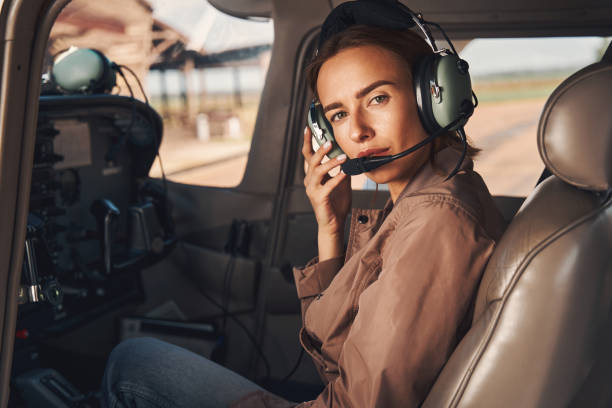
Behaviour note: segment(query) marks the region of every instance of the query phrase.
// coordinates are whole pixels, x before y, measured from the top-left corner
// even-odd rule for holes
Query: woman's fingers
[[[333,159],[330,160],[324,163],[322,163],[318,166],[314,167],[313,171],[319,178],[323,179],[326,174],[333,169],[338,166],[342,164],[346,159],[346,155],[342,154]]]
[[[315,168],[321,164],[326,154],[330,151],[332,147],[330,142],[327,142],[322,146],[315,152],[312,154],[308,162],[310,168]]]
[[[329,178],[328,173],[335,168],[342,164],[346,159],[346,155],[343,154],[333,159],[327,161],[323,163],[320,163],[309,166],[305,179],[305,183],[312,181],[317,184],[323,184],[326,179]]]
[[[348,177],[345,173],[341,172],[335,176],[330,178],[322,187],[322,192],[324,195],[328,195],[341,183]]]
[[[329,161],[320,165],[308,172],[304,181],[307,190],[312,191],[318,191],[321,186],[327,186],[330,180],[337,178],[341,173],[331,178],[328,173],[333,169],[337,167],[343,163],[346,159],[346,155],[341,155],[336,158]]]

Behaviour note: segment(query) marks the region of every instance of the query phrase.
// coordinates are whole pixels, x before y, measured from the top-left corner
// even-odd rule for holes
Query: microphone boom
[[[440,129],[420,142],[408,149],[395,155],[374,157],[370,158],[364,157],[354,159],[350,159],[344,162],[341,166],[342,171],[346,174],[351,176],[360,174],[371,171],[383,165],[405,156],[421,148],[431,142],[436,138],[453,127],[462,120],[466,118],[463,115],[458,118],[446,126]]]

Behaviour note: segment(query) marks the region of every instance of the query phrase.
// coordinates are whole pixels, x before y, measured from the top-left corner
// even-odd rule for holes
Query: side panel
[[[2,5],[0,27],[3,27],[2,38],[3,48],[1,66],[2,74],[0,86],[0,198],[0,263],[0,299],[4,299],[0,306],[0,325],[2,332],[0,347],[0,406],[5,406],[8,400],[8,389],[14,339],[15,322],[17,306],[17,290],[21,269],[33,155],[34,151],[34,137],[36,122],[42,58],[45,42],[52,21],[66,1],[58,1],[50,7],[51,2],[39,0],[27,1],[5,1]]]

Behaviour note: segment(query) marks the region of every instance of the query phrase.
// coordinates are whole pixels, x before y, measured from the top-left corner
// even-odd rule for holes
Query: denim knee
[[[170,407],[175,405],[166,400],[160,392],[160,385],[168,374],[160,365],[161,360],[164,354],[163,350],[170,345],[154,338],[143,338],[127,339],[115,347],[111,353],[107,363],[102,385],[103,401],[103,407],[148,406]],[[142,404],[136,401],[142,399]]]
[[[185,408],[226,407],[248,393],[262,389],[252,382],[236,373],[186,349],[151,338],[137,338],[123,341],[112,352],[108,361],[103,384],[103,407],[115,408],[132,407],[178,407]]]

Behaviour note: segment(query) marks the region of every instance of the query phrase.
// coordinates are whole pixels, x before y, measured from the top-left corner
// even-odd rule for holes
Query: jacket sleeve
[[[333,279],[344,264],[344,256],[339,257],[319,262],[317,256],[308,262],[305,267],[297,267],[293,270],[297,293],[301,303],[302,321],[303,321],[305,312],[313,299],[327,288]]]
[[[414,407],[422,403],[433,383],[458,341],[461,324],[467,315],[483,270],[494,246],[494,241],[487,236],[477,222],[460,206],[449,203],[437,203],[434,211],[420,207],[407,209],[401,213],[408,215],[397,224],[396,231],[382,252],[382,266],[378,279],[364,290],[359,299],[357,313],[342,349],[338,363],[339,370],[338,377],[329,383],[317,399],[300,405],[306,407]]]

